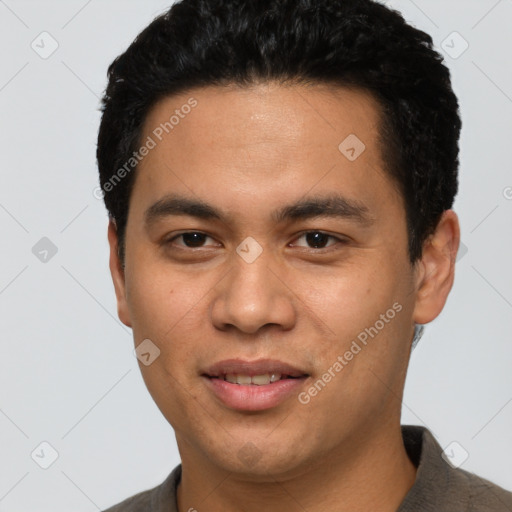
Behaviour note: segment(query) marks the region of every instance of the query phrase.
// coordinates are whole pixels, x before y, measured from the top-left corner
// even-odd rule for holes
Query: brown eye
[[[305,238],[307,246],[311,248],[318,249],[322,249],[331,246],[327,245],[329,240],[330,238],[335,242],[344,242],[340,239],[331,235],[329,235],[321,231],[310,231],[302,234],[297,240]],[[330,245],[335,245],[334,243]]]
[[[174,240],[181,239],[183,242],[183,244],[174,244],[180,247],[193,248],[198,248],[202,247],[206,239],[211,238],[207,235],[203,233],[199,232],[186,232],[175,236],[165,243],[169,245],[173,245]]]

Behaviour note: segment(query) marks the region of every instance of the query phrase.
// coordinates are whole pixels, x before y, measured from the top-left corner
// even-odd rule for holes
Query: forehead
[[[183,142],[194,143],[198,154],[215,149],[228,151],[243,146],[249,150],[257,145],[279,145],[282,153],[288,148],[295,150],[296,146],[337,147],[341,136],[352,134],[356,135],[371,147],[379,128],[380,106],[371,94],[363,90],[322,84],[310,85],[283,85],[271,82],[243,87],[234,85],[197,88],[181,94],[164,98],[155,104],[148,114],[143,127],[143,135],[154,135],[158,141],[179,144]]]
[[[264,199],[267,204],[279,204],[303,197],[309,192],[316,196],[335,191],[342,192],[344,196],[376,204],[395,190],[384,171],[378,139],[380,115],[379,104],[370,94],[363,91],[326,85],[305,86],[265,83],[248,87],[210,87],[191,89],[185,93],[165,98],[155,105],[146,118],[141,136],[142,141],[153,140],[154,146],[139,164],[134,192],[147,205],[157,201],[166,195],[178,192],[200,199],[220,203],[226,210],[236,212],[242,206],[257,205]]]

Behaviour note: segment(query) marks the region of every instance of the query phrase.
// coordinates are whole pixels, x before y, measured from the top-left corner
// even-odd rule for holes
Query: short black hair
[[[102,102],[102,118],[98,136],[97,155],[102,195],[109,214],[116,222],[118,238],[118,253],[124,268],[125,233],[131,192],[133,188],[136,166],[128,173],[126,164],[140,147],[141,130],[149,111],[160,99],[198,87],[236,85],[248,87],[262,81],[278,81],[282,83],[326,84],[357,88],[371,93],[380,106],[379,144],[385,169],[404,199],[408,234],[410,263],[414,264],[421,256],[424,242],[434,231],[444,210],[451,208],[458,189],[459,143],[461,124],[458,101],[452,89],[449,69],[444,65],[442,56],[434,50],[431,36],[407,23],[399,12],[372,0],[181,0],[151,22],[136,38],[126,51],[114,60],[108,70],[108,83]]]

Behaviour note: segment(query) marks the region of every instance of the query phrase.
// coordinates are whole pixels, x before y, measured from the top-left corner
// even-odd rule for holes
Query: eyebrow
[[[276,223],[282,223],[288,221],[306,220],[321,217],[341,218],[353,221],[367,227],[373,224],[376,219],[371,215],[368,207],[359,201],[336,194],[331,194],[326,196],[316,196],[301,199],[293,204],[287,205],[271,213],[271,220]],[[182,196],[170,194],[165,196],[153,204],[145,211],[144,220],[147,227],[161,219],[171,216],[189,216],[204,220],[218,220],[227,223],[232,217],[206,202]]]

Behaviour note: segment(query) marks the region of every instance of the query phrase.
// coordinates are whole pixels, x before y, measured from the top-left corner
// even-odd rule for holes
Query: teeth
[[[249,376],[241,375],[237,375],[236,378],[236,382],[237,384],[246,385],[251,384],[251,377]]]
[[[270,383],[271,381],[271,376],[268,374],[263,375],[253,376],[251,380],[252,380],[252,384],[259,385],[266,385]]]
[[[257,385],[267,385],[271,383],[275,382],[281,379],[281,374],[277,373],[270,373],[260,375],[252,376],[237,374],[229,374],[225,375],[224,380],[234,384],[244,385],[248,385],[252,384]]]

